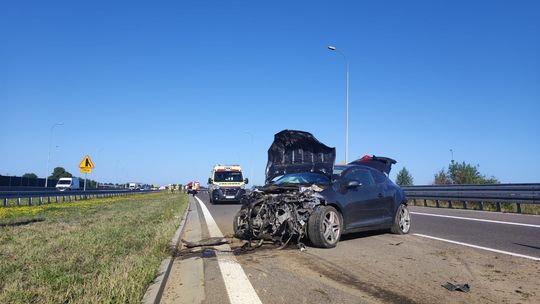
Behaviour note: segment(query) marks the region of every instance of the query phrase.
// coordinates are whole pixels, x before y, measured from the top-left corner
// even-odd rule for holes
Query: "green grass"
[[[157,193],[149,194],[78,201],[74,203],[62,203],[28,207],[0,208],[0,303],[139,303],[147,287],[155,276],[161,260],[170,253],[168,245],[180,221],[181,216],[187,205],[187,196],[180,194]]]
[[[523,214],[527,214],[540,215],[540,205],[528,204],[521,204],[522,212]],[[517,213],[517,205],[513,203],[501,203],[501,211],[509,213]],[[483,211],[496,211],[496,203],[484,202],[483,207]],[[481,210],[479,202],[467,202],[467,209],[474,210]],[[460,201],[452,201],[452,209],[464,209],[464,204]],[[442,208],[448,208],[448,201],[439,200],[439,206]],[[426,205],[429,207],[436,207],[436,202],[433,200],[426,200]],[[420,199],[416,199],[416,206],[424,206],[424,201]],[[415,205],[413,200],[409,198],[408,203],[412,205]]]

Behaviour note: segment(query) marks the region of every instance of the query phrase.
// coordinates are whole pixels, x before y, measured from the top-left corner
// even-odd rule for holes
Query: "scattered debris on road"
[[[185,247],[190,248],[208,246],[215,246],[224,244],[228,244],[230,243],[226,238],[218,237],[209,237],[211,238],[200,239],[202,240],[192,242],[181,239],[182,243],[184,243]]]
[[[470,287],[468,283],[460,284],[453,284],[449,282],[445,283],[447,284],[442,285],[440,285],[450,291],[457,291],[464,292],[468,292],[470,291]]]

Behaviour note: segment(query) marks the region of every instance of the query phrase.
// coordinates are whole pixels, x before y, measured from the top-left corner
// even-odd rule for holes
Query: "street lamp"
[[[253,184],[253,151],[252,151],[250,159],[250,179]],[[254,135],[248,131],[244,131],[244,133],[249,135],[251,139],[251,150],[253,150],[254,139]]]
[[[337,52],[342,55],[346,63],[346,135],[345,142],[346,140],[345,147],[345,163],[348,163],[348,149],[349,135],[348,137],[349,131],[349,62],[345,54],[333,46],[328,46],[329,50]]]
[[[50,133],[48,151],[47,166],[46,173],[45,188],[47,188],[48,184],[49,162],[50,162],[51,152],[51,145],[52,141],[53,131],[56,126],[60,126],[64,124],[62,123],[56,123],[51,126]]]

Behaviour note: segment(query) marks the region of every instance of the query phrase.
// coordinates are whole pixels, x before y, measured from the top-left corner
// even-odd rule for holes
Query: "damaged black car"
[[[391,167],[396,161],[387,157],[367,156],[346,165],[334,165],[336,156],[335,149],[327,146],[320,142],[310,133],[301,131],[285,130],[275,134],[274,141],[268,151],[268,161],[265,174],[265,186],[253,191],[242,199],[242,208],[236,215],[233,222],[235,236],[259,247],[265,241],[272,241],[282,248],[295,241],[302,249],[302,241],[308,239],[315,247],[328,248],[335,247],[342,234],[370,230],[386,229],[397,234],[406,234],[410,231],[411,220],[404,191],[388,178]]]

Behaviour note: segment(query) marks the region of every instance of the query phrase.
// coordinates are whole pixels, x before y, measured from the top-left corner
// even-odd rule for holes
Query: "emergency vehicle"
[[[245,188],[248,183],[248,179],[243,177],[242,171],[240,165],[215,165],[212,170],[210,178],[208,180],[208,191],[211,203],[215,203],[221,201],[239,201],[246,194]]]
[[[187,193],[190,194],[196,195],[199,192],[200,188],[200,182],[196,181],[191,181],[193,182],[189,182],[186,186]]]

